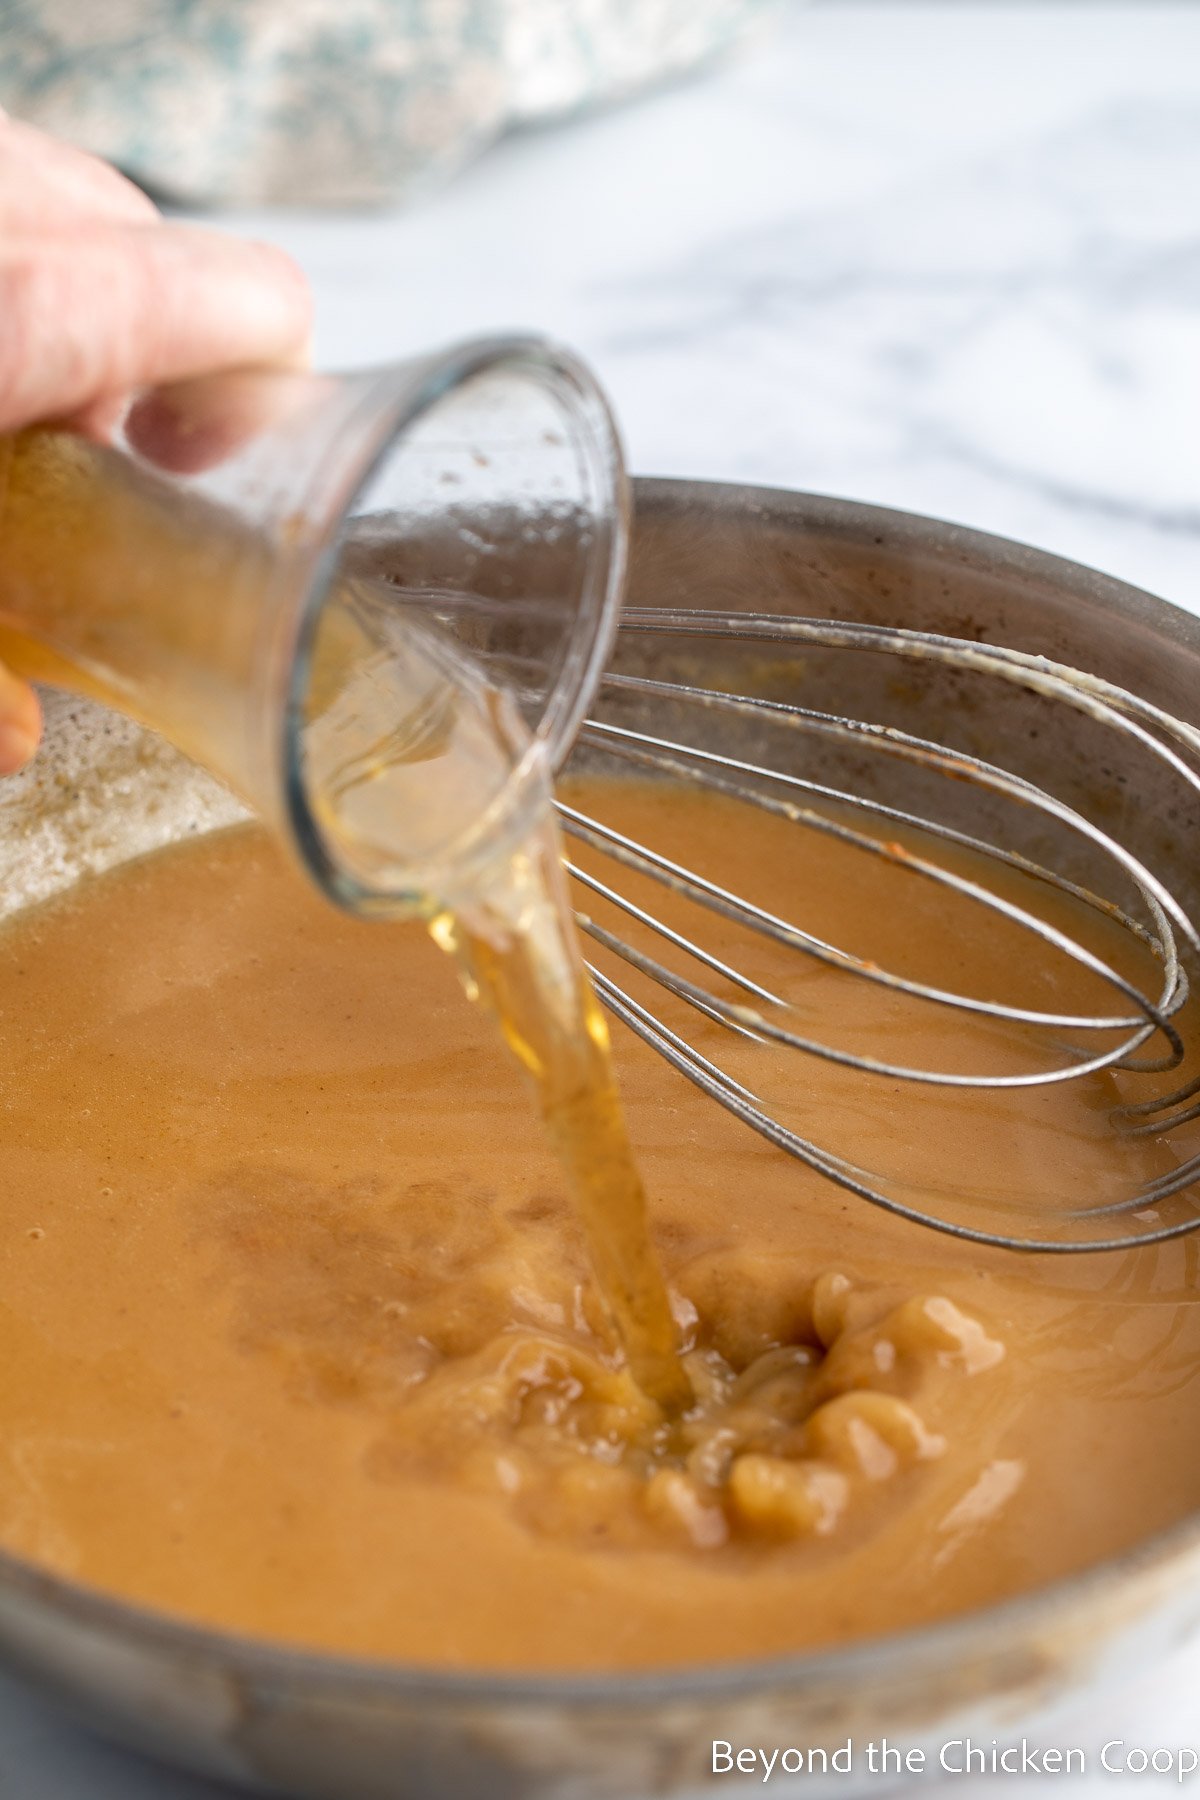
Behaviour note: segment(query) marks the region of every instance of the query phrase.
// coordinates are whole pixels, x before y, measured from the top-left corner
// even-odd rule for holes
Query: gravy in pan
[[[160,852],[16,918],[0,939],[0,1544],[36,1563],[135,1601],[266,1638],[428,1664],[494,1668],[600,1668],[721,1660],[843,1640],[959,1612],[1074,1571],[1181,1517],[1200,1502],[1200,1294],[1192,1239],[1084,1258],[1022,1257],[964,1246],[874,1210],[761,1141],[623,1032],[617,1062],[693,1401],[663,1405],[636,1383],[595,1296],[581,1228],[520,1083],[421,927],[355,923],[311,896],[261,832],[242,828]],[[896,1082],[837,1087],[825,1067],[787,1053],[777,1073],[863,1167],[982,1169],[991,1193],[1013,1199],[1058,1167],[1067,1191],[1104,1195],[1113,1179],[1110,1075],[1012,1100],[983,1090],[936,1120]],[[835,844],[820,848],[713,797],[597,781],[587,804],[682,860],[719,838],[728,865],[841,942],[884,956],[889,929],[928,945],[945,932],[939,892]],[[792,985],[818,1024],[835,987],[762,940],[752,974]],[[883,1012],[871,1028],[930,1058],[945,1020]],[[1177,1150],[1151,1140],[1122,1150],[1124,1178],[1154,1175]],[[970,983],[971,942],[955,937],[956,981]]]

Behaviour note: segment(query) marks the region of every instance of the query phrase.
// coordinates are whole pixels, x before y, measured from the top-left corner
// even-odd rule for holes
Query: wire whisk
[[[1200,951],[1198,928],[1178,896],[1119,837],[1040,785],[985,758],[891,725],[657,674],[623,672],[618,657],[579,741],[606,766],[699,787],[896,868],[1019,932],[1083,972],[1109,997],[1091,1010],[981,997],[876,964],[717,880],[561,801],[558,812],[567,835],[592,854],[567,865],[580,887],[579,926],[609,957],[607,967],[591,965],[598,992],[611,1013],[687,1078],[773,1145],[876,1206],[975,1242],[1026,1251],[1104,1250],[1172,1238],[1200,1225],[1186,1192],[1200,1173],[1200,1154],[1189,1154],[1117,1198],[1061,1214],[1048,1238],[931,1210],[927,1196],[905,1194],[778,1117],[779,1109],[617,978],[612,960],[672,996],[684,1015],[715,1023],[737,1040],[801,1053],[879,1081],[946,1090],[1043,1088],[1109,1072],[1136,1080],[1140,1097],[1112,1105],[1114,1138],[1160,1138],[1200,1116],[1200,1073],[1190,1073],[1181,1016],[1189,999],[1189,964]],[[675,655],[690,641],[890,657],[912,677],[937,669],[1006,683],[1084,716],[1161,764],[1191,795],[1200,797],[1200,730],[1098,677],[1011,648],[856,622],[639,607],[622,617],[621,642],[649,637]],[[682,929],[627,893],[621,873],[655,884],[680,902],[894,997],[1022,1033],[1035,1066],[983,1069],[925,1066],[845,1047],[810,1029],[798,1007],[694,929]],[[1020,822],[1006,841],[961,819],[966,805]],[[885,777],[851,781],[812,762],[833,759]],[[954,783],[956,811],[909,796],[923,782],[928,796]],[[1066,920],[1097,920],[1103,942],[1091,944],[1063,925]],[[1139,965],[1135,974],[1110,950],[1114,929]],[[1039,892],[1055,897],[1048,917],[1033,903]]]

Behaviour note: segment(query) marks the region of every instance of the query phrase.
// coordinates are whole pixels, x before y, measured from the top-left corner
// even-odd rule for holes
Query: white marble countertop
[[[238,217],[232,224],[282,240],[307,268],[318,294],[317,355],[327,366],[384,359],[460,335],[510,326],[546,330],[577,346],[594,364],[617,404],[634,471],[781,484],[873,500],[989,528],[1077,558],[1185,603],[1200,583],[1200,7],[1154,0],[1115,4],[965,0],[789,5],[781,27],[705,77],[574,126],[509,139],[447,189],[397,217]]]
[[[617,403],[634,471],[780,484],[859,497],[967,522],[1059,551],[1200,610],[1200,6],[1159,1],[832,1],[787,9],[782,23],[725,66],[667,92],[573,126],[510,139],[446,189],[403,214],[368,217],[237,217],[231,225],[284,242],[310,273],[318,300],[317,358],[327,366],[386,360],[461,334],[512,327],[544,329],[574,344],[592,361]],[[98,1746],[0,1681],[0,1792],[21,1800],[198,1800],[219,1791]],[[1153,1693],[1154,1743],[1190,1741],[1198,1724],[1193,1670]],[[1088,1776],[1069,1785],[1075,1795],[1161,1792],[1162,1780]],[[1116,1722],[1132,1734],[1148,1702],[1129,1691]]]

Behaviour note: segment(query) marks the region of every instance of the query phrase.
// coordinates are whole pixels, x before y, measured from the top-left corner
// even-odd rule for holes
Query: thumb
[[[187,224],[88,227],[38,237],[15,233],[0,240],[0,431],[37,421],[76,415],[99,400],[225,368],[292,362],[301,355],[311,333],[310,300],[302,275],[281,251]]]

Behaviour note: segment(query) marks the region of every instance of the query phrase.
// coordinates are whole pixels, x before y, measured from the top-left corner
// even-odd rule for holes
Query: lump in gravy
[[[420,927],[359,924],[311,897],[261,833],[242,828],[160,853],[33,910],[6,927],[0,957],[0,1064],[5,1072],[0,1174],[0,1544],[45,1567],[149,1605],[269,1638],[433,1665],[559,1669],[721,1660],[843,1640],[960,1611],[1066,1574],[1180,1518],[1200,1501],[1200,1294],[1192,1239],[1089,1258],[1023,1257],[965,1247],[873,1210],[762,1142],[624,1033],[617,1056],[695,1404],[674,1417],[636,1387],[599,1311],[578,1226],[517,1076]],[[937,890],[911,896],[893,869],[705,796],[598,783],[588,800],[620,827],[685,859],[718,837],[730,865],[777,883],[793,917],[826,909],[856,947],[905,907],[908,936],[937,940]],[[1034,1165],[1061,1158],[1079,1190],[1104,1192],[1112,1161],[1108,1090],[1085,1082],[1040,1091],[1020,1130],[1006,1100],[981,1092],[936,1146],[938,1158],[981,1154],[996,1192],[1020,1193]],[[913,1156],[917,1116],[895,1084],[861,1085],[840,1115],[818,1064],[792,1058],[786,1073],[868,1166]],[[762,945],[758,977],[784,952]],[[1144,1174],[1167,1153],[1148,1142]]]

